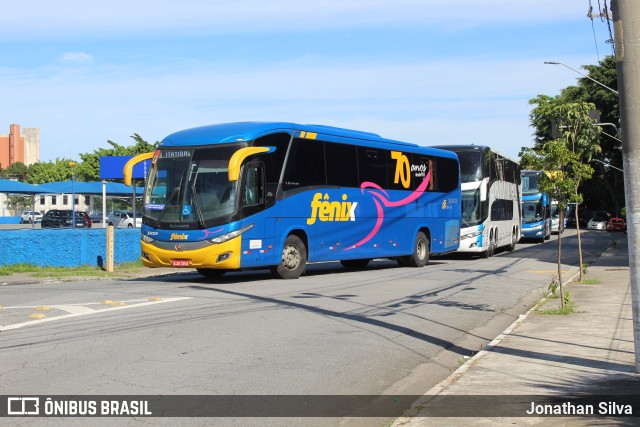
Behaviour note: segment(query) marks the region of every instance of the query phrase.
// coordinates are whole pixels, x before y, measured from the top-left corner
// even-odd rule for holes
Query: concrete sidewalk
[[[437,398],[445,396],[482,396],[493,395],[566,397],[578,395],[640,395],[640,376],[635,374],[634,342],[627,239],[620,239],[615,247],[610,248],[588,269],[586,278],[599,280],[598,284],[569,283],[568,287],[577,311],[570,315],[544,315],[531,311],[516,322],[509,329],[445,380],[427,392],[407,417],[397,419],[393,425],[397,427],[476,425],[602,425],[605,421],[614,425],[636,425],[639,414],[634,414],[636,418],[590,416],[509,418],[504,416],[476,418],[466,417],[428,417],[434,412]],[[540,309],[559,308],[559,299],[547,300]],[[465,408],[459,408],[462,416]]]

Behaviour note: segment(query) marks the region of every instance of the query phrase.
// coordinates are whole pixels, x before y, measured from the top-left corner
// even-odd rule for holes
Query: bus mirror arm
[[[257,154],[266,153],[270,153],[275,151],[275,147],[266,146],[268,147],[245,147],[238,150],[232,155],[229,161],[228,172],[228,176],[230,183],[238,180],[240,172],[240,168],[244,160],[250,156]]]
[[[132,180],[133,168],[136,164],[149,159],[153,158],[155,152],[148,152],[150,153],[145,153],[135,156],[126,162],[125,166],[123,168],[124,181],[125,185],[131,185]]]

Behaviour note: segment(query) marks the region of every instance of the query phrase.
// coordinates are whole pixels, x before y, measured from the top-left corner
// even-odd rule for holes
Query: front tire
[[[422,267],[426,265],[429,261],[430,249],[429,241],[426,236],[424,232],[418,232],[413,246],[414,250],[413,253],[405,258],[406,265],[410,267]]]
[[[281,263],[271,268],[274,277],[281,279],[298,279],[303,272],[306,266],[307,257],[307,253],[305,245],[299,237],[295,235],[289,235],[285,240],[281,255]]]
[[[493,256],[495,252],[495,248],[494,235],[493,233],[490,234],[489,245],[487,249],[487,250],[482,253],[482,257],[485,258],[489,258]]]

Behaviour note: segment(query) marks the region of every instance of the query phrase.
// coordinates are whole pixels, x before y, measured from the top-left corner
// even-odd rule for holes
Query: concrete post
[[[622,149],[629,246],[629,258],[631,285],[635,356],[635,371],[640,375],[640,282],[639,270],[640,264],[639,256],[640,234],[640,181],[640,119],[640,82],[637,72],[637,65],[640,61],[640,3],[636,0],[614,0],[612,4],[615,36],[616,63],[619,94],[619,104],[622,124],[623,142]]]

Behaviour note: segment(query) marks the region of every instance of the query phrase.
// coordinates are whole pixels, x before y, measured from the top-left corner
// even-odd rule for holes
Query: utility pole
[[[640,375],[640,278],[639,274],[640,262],[638,250],[640,243],[640,188],[637,184],[640,180],[640,105],[640,81],[637,74],[637,65],[640,60],[640,3],[636,0],[612,0],[614,26],[617,78],[620,91],[619,98],[619,103],[624,139],[622,150],[628,230],[629,248],[629,259],[631,286],[635,353],[635,372]]]

